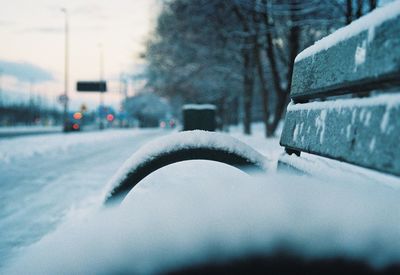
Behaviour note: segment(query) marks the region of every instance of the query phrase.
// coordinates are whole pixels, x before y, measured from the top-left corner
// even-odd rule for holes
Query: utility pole
[[[68,99],[69,79],[69,28],[68,15],[68,11],[65,7],[60,10],[65,14],[65,42],[64,49],[65,53],[64,58],[64,97],[63,108],[64,106],[63,115],[63,127],[64,131],[68,131],[68,105],[69,97]]]
[[[124,73],[121,73],[120,76],[120,94],[122,98],[121,101],[126,101],[128,96],[127,93],[127,81],[126,77]]]
[[[0,106],[4,105],[3,104],[2,91],[2,77],[3,71],[0,67]]]
[[[101,43],[99,43],[99,74],[100,82],[104,81],[104,61],[103,44]],[[102,86],[101,84],[100,97],[100,121],[99,128],[100,130],[104,129],[104,116],[103,112],[105,108],[104,107],[104,90],[102,90]]]
[[[35,107],[33,94],[34,86],[33,81],[34,80],[30,79],[29,84],[29,125],[32,125],[34,121],[34,111]]]

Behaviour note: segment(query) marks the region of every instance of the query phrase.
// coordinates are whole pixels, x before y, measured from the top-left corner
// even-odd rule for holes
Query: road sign
[[[59,96],[58,95],[58,99],[57,97],[59,103],[62,104],[64,104],[68,102],[69,100],[68,96],[67,96],[63,94]]]
[[[87,106],[84,104],[82,104],[80,108],[80,111],[83,113],[87,111]]]
[[[78,81],[77,84],[77,91],[80,92],[100,92],[102,93],[107,92],[107,85],[106,81]]]

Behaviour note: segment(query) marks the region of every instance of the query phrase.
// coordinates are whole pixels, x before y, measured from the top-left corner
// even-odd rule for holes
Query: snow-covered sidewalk
[[[104,142],[111,141],[115,139],[132,136],[138,133],[138,130],[131,129],[125,130],[127,129],[116,130],[106,130],[102,132],[96,131],[98,132],[61,133],[49,135],[44,135],[24,137],[20,137],[9,139],[0,139],[0,162],[9,162],[23,158],[25,159],[30,157],[48,155],[55,155],[65,153],[74,146],[84,146]]]
[[[14,126],[12,127],[0,127],[0,134],[15,133],[20,133],[39,132],[37,131],[44,132],[60,132],[62,128],[61,126]]]

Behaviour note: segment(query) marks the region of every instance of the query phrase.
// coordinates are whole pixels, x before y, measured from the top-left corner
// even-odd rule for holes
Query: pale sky
[[[29,96],[30,78],[33,82],[33,93],[47,95],[49,99],[54,101],[57,95],[63,93],[64,63],[64,23],[65,17],[60,8],[67,7],[69,14],[70,40],[70,95],[72,108],[78,108],[83,102],[93,108],[98,102],[98,94],[89,94],[77,93],[75,89],[77,80],[99,80],[99,63],[100,49],[99,44],[103,44],[104,58],[104,74],[109,83],[109,91],[106,97],[106,103],[118,106],[119,97],[118,92],[119,86],[118,79],[121,72],[130,73],[143,62],[139,57],[144,48],[144,42],[154,27],[159,8],[158,0],[11,0],[0,0],[0,68],[2,72],[1,83],[2,90],[12,91],[15,97],[27,100]],[[17,92],[23,90],[23,95]]]

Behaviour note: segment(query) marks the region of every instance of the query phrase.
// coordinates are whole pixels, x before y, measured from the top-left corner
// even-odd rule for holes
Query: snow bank
[[[247,135],[243,134],[243,126],[231,126],[229,129],[229,135],[230,135],[250,145],[257,151],[268,157],[269,159],[273,160],[277,160],[283,151],[282,147],[279,145],[279,141],[281,133],[283,129],[283,120],[279,125],[275,134],[275,137],[265,138],[265,126],[263,122],[256,123],[252,123],[252,135]],[[269,170],[275,170],[274,167],[269,167],[268,171]]]
[[[156,139],[143,146],[134,154],[125,163],[112,179],[110,181],[105,190],[105,197],[107,198],[112,190],[121,184],[128,174],[136,169],[145,162],[156,158],[169,152],[177,151],[182,149],[191,148],[210,148],[219,149],[230,153],[234,153],[246,157],[250,162],[258,164],[259,166],[267,169],[268,163],[266,157],[259,153],[251,147],[240,141],[226,134],[197,130],[192,131],[187,131],[176,133]]]
[[[40,132],[61,132],[61,126],[17,126],[13,127],[0,127],[0,134],[3,133],[3,134],[8,133],[21,133]]]
[[[389,20],[395,17],[400,15],[400,1],[398,0],[376,9],[370,13],[353,22],[349,25],[345,27],[339,29],[330,35],[325,37],[318,41],[313,45],[307,48],[297,55],[295,62],[297,62],[305,58],[313,55],[321,51],[326,50],[342,41],[343,41],[362,32],[363,31],[368,30],[368,38],[369,42],[374,38],[375,28],[384,22]],[[359,61],[363,61],[360,58]]]
[[[400,238],[400,214],[399,191],[375,185],[362,185],[357,182],[325,180],[321,181],[306,177],[270,174],[260,178],[252,178],[241,172],[221,164],[211,164],[205,161],[188,161],[163,168],[148,177],[137,186],[120,207],[100,210],[80,218],[73,218],[56,231],[25,251],[4,270],[5,274],[112,274],[130,273],[149,274],[167,271],[183,265],[198,263],[211,259],[220,260],[255,253],[271,254],[282,244],[307,258],[322,258],[338,256],[364,260],[378,268],[400,260],[400,247],[397,242]],[[183,169],[187,172],[183,174],[178,172]]]
[[[99,142],[104,142],[120,138],[137,135],[137,131],[131,129],[129,130],[109,130],[101,132],[74,133],[45,135],[25,137],[21,137],[10,139],[0,139],[0,162],[10,162],[17,159],[33,157],[38,155],[66,153],[72,146],[87,145]]]

